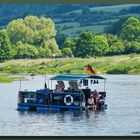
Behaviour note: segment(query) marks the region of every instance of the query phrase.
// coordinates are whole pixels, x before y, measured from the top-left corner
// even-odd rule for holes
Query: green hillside
[[[133,6],[137,6],[139,4],[126,4],[124,5],[116,5],[106,6],[102,6],[91,8],[89,9],[92,11],[98,11],[111,12],[118,12],[123,9],[128,9]],[[80,14],[82,11],[83,10],[76,10],[74,11],[67,13],[69,14],[73,12],[78,13]]]
[[[86,30],[89,30],[96,34],[100,34],[104,33],[104,29],[109,26],[113,23],[117,21],[121,18],[124,17],[128,17],[133,16],[139,18],[140,18],[140,15],[138,11],[140,11],[140,5],[136,4],[127,4],[123,5],[119,5],[103,6],[85,8],[88,12],[86,13],[84,13],[84,8],[77,10],[75,10],[65,13],[64,14],[64,15],[59,16],[62,18],[54,18],[54,20],[56,24],[57,30],[58,28],[59,33],[63,33],[71,37],[75,37],[76,36],[80,33]],[[133,11],[133,8],[134,10],[136,6],[137,11]],[[65,20],[63,19],[65,16]]]
[[[58,33],[63,33],[69,36],[69,37],[73,37],[77,36],[81,32],[85,31],[86,30],[90,30],[96,34],[100,34],[104,33],[104,29],[109,26],[114,22],[119,20],[122,17],[128,17],[132,16],[140,18],[140,4],[126,4],[122,5],[102,4],[58,4],[48,5],[34,4],[18,5],[16,4],[6,5],[2,4],[4,5],[0,5],[1,12],[0,13],[0,27],[2,28],[6,26],[11,20],[19,18],[23,18],[29,15],[41,16],[48,17],[52,18],[55,23]]]
[[[80,33],[84,31],[90,30],[91,31],[96,34],[100,34],[105,30],[103,29],[107,26],[105,25],[95,25],[91,26],[87,26],[79,27],[81,26],[77,27],[79,26],[73,26],[73,28],[67,29],[60,32],[67,35],[70,37],[74,37],[78,35]]]

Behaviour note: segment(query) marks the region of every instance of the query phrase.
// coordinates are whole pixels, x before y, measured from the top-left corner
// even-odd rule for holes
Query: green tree
[[[11,59],[13,56],[12,52],[13,54],[13,52],[10,40],[5,30],[0,30],[0,62],[2,62],[6,60]]]
[[[60,53],[60,49],[59,51],[58,46],[55,39],[53,38],[51,39],[47,39],[49,40],[45,41],[41,44],[42,48],[45,48],[50,50],[52,54],[59,54]]]
[[[71,48],[72,52],[76,51],[75,50],[75,40],[70,38],[66,38],[66,39],[62,46],[64,46],[61,48]]]
[[[73,51],[74,56],[79,57],[88,57],[99,56],[106,55],[108,53],[109,47],[108,42],[105,36],[101,35],[102,36],[95,36],[92,32],[88,31],[81,33],[80,36],[76,38],[74,42],[70,39],[66,40],[65,45],[66,46],[69,48],[72,48],[72,53]]]
[[[94,34],[92,32],[88,31],[81,33],[79,37],[75,40],[75,46],[76,46],[73,53],[74,53],[74,56],[79,57],[87,57],[92,56],[93,52],[92,53],[93,48]]]
[[[23,19],[20,19],[14,20],[7,25],[7,32],[11,40],[11,42],[15,44],[16,42],[21,41],[24,43],[26,43],[39,46],[43,41],[48,40],[55,37],[56,33],[56,30],[53,21],[49,18],[47,18],[43,17],[39,18],[35,16],[28,16]]]
[[[124,22],[129,18],[127,17],[123,17],[121,18],[117,21],[112,23],[111,25],[104,29],[104,32],[108,34],[119,35],[120,35]]]
[[[67,37],[67,35],[63,34],[57,34],[55,38],[57,43],[58,44],[60,49],[63,49],[63,45]]]
[[[124,53],[124,46],[121,41],[118,41],[114,43],[114,45],[113,43],[109,49],[109,54],[112,55],[119,55]]]
[[[18,53],[17,54],[15,57],[24,58],[34,58],[38,56],[37,52],[41,53],[40,56],[41,57],[50,57],[53,55],[51,54],[56,54],[60,53],[60,51],[57,44],[55,39],[56,31],[53,21],[49,18],[45,18],[43,17],[39,18],[36,16],[28,16],[23,19],[20,19],[14,20],[8,24],[6,29],[9,36],[13,44],[17,44],[13,46],[18,47],[16,48]],[[32,53],[32,56],[29,51],[28,53],[29,49]],[[19,52],[19,50],[21,50],[24,52]],[[38,47],[38,51],[37,49]],[[34,47],[35,46],[37,47]]]
[[[95,36],[94,39],[92,51],[92,55],[95,56],[102,56],[107,54],[109,50],[109,45],[107,40],[105,36],[101,35],[97,35],[99,36]]]
[[[117,43],[117,40],[119,40],[117,36],[112,34],[105,34],[104,36],[106,37],[108,42],[109,46],[113,45],[116,41]]]
[[[39,56],[39,52],[38,52],[37,48],[27,43],[23,44],[22,42],[18,42],[16,43],[17,55],[16,53],[15,58],[37,58]]]
[[[125,52],[126,54],[135,53],[140,53],[140,42],[133,41],[135,42],[128,42],[125,47]]]
[[[133,17],[129,18],[123,25],[123,27],[121,33],[121,38],[128,41],[137,41],[138,37],[139,39],[140,33],[140,22],[137,18]]]
[[[62,51],[62,53],[66,56],[72,57],[72,52],[71,48],[64,48]]]
[[[51,50],[47,48],[42,48],[41,46],[38,50],[39,52],[39,56],[42,58],[46,57],[47,58],[51,58],[53,55]]]

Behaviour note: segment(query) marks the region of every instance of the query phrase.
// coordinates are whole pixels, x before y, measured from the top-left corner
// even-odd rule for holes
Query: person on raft
[[[99,92],[95,89],[93,92],[92,96],[93,95],[92,97],[94,102],[94,104],[93,109],[96,110],[97,110],[98,106],[98,101],[99,103],[100,96]]]

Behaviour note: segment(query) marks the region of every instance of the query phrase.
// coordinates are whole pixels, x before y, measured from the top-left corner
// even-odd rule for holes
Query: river
[[[73,111],[59,112],[48,112],[44,113],[30,112],[20,112],[16,110],[17,104],[17,95],[19,88],[23,89],[34,90],[43,88],[44,84],[44,77],[39,75],[34,77],[29,76],[25,77],[29,80],[21,82],[21,88],[19,81],[15,81],[11,83],[1,83],[0,86],[0,136],[140,136],[140,75],[103,75],[106,79],[107,77],[106,88],[107,95],[106,100],[106,104],[108,105],[107,110],[103,111],[96,112],[92,111],[79,111],[71,112]]]

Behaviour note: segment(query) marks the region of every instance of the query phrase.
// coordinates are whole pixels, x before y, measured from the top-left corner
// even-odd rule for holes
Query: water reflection
[[[105,114],[105,111],[95,111],[87,110],[83,111],[76,110],[74,111],[50,111],[42,112],[26,111],[18,111],[17,110],[19,117],[23,117],[24,116],[29,117],[34,115],[35,117],[35,115],[40,116],[42,115],[47,118],[48,117],[57,116],[57,121],[60,122],[66,122],[66,118],[69,116],[71,119],[71,121],[75,121],[73,122],[78,121],[84,119],[86,119],[87,120],[92,118],[93,121],[96,121],[97,119]]]

